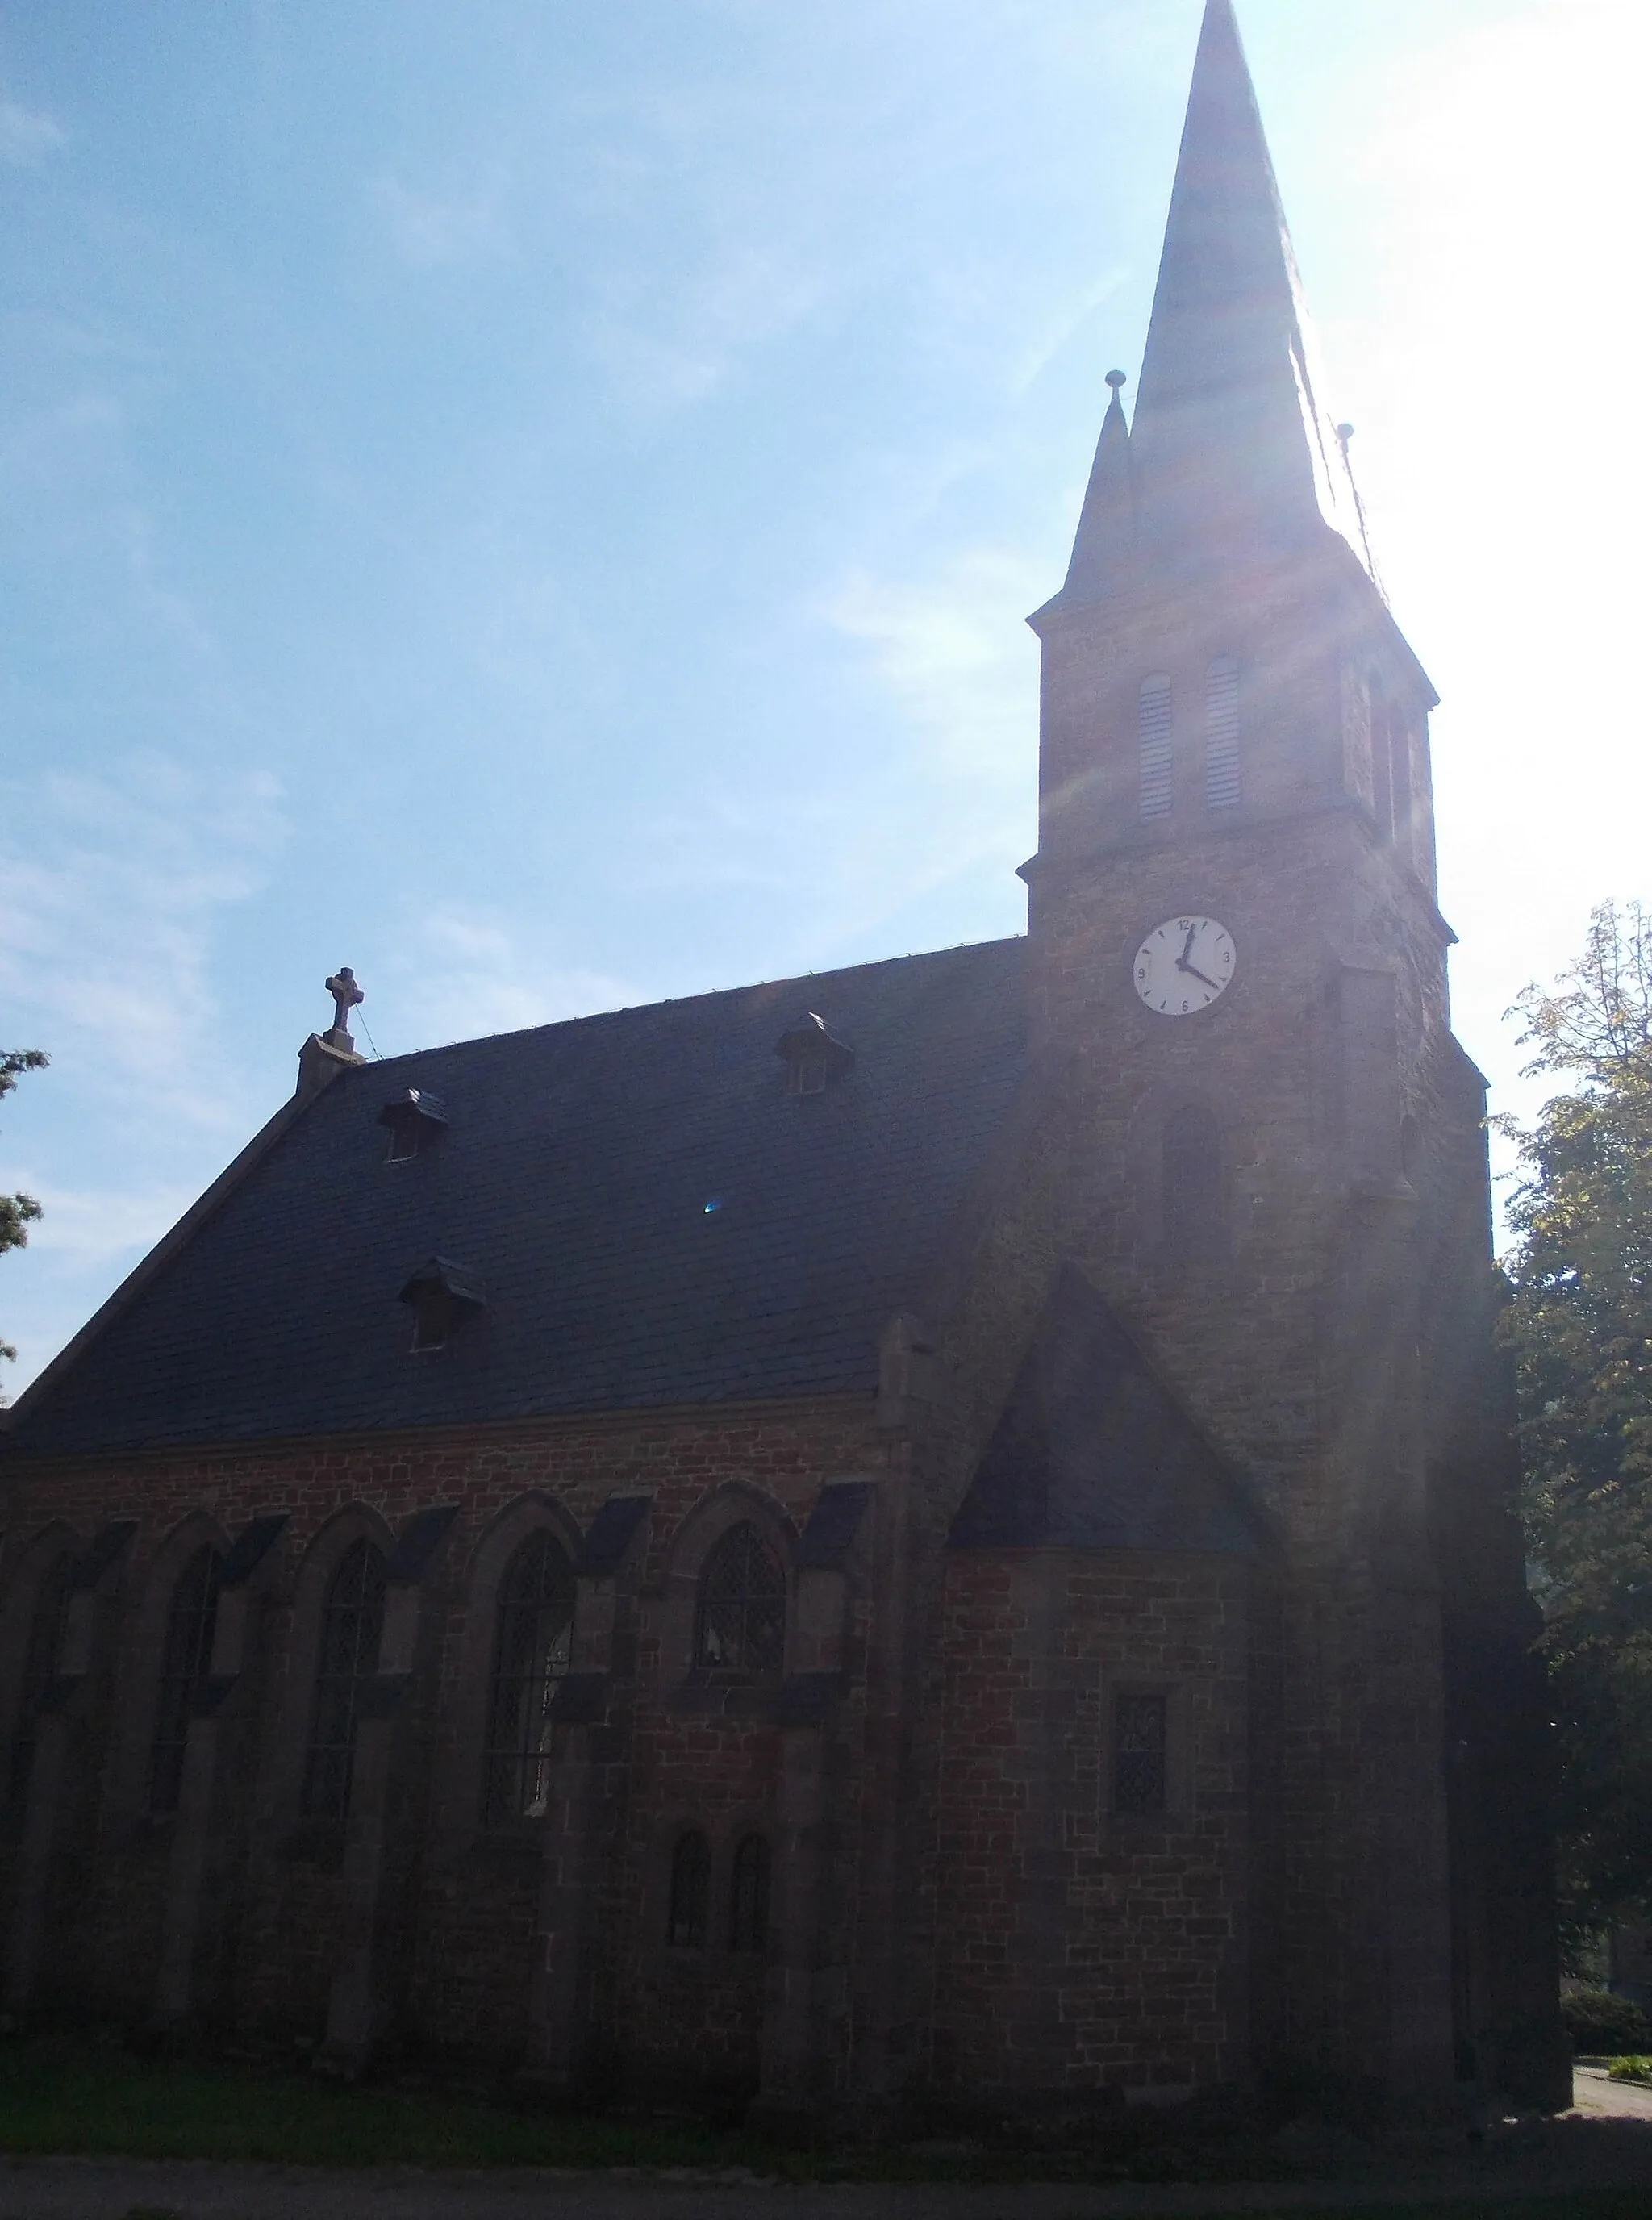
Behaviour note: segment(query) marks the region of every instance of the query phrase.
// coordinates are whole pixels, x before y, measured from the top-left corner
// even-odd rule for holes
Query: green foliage
[[[1652,2084],[1652,2055],[1630,2055],[1615,2057],[1607,2078],[1615,2081],[1636,2083],[1644,2086]]]
[[[0,1253],[27,1245],[27,1225],[41,1217],[42,1209],[36,1200],[22,1193],[0,1195]],[[11,1092],[22,1075],[45,1067],[50,1059],[41,1051],[0,1051],[0,1100]],[[15,1360],[16,1350],[9,1344],[0,1341],[0,1356]]]
[[[1562,1874],[1564,1906],[1574,1927],[1600,1924],[1619,1909],[1652,1910],[1652,923],[1636,904],[1620,914],[1609,903],[1593,914],[1586,953],[1549,994],[1530,988],[1518,1003],[1536,1072],[1571,1075],[1580,1084],[1546,1104],[1533,1130],[1517,1134],[1524,1176],[1508,1210],[1518,1245],[1507,1262],[1514,1294],[1506,1321],[1518,1371],[1524,1481],[1523,1514],[1537,1575],[1562,1755]]]
[[[1561,2017],[1574,2053],[1587,2056],[1618,2056],[1652,2049],[1652,2018],[1629,2000],[1605,1990],[1585,1989],[1562,1997]]]

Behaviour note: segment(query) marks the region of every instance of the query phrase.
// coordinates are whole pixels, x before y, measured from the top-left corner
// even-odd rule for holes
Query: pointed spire
[[[1144,539],[1162,560],[1219,559],[1227,551],[1300,543],[1324,523],[1360,544],[1348,496],[1344,460],[1317,401],[1312,340],[1293,249],[1231,0],[1206,0],[1143,367],[1133,435]]]
[[[1108,377],[1113,389],[1060,603],[1088,603],[1132,583],[1197,572],[1309,544],[1330,526],[1370,568],[1345,452],[1319,407],[1312,331],[1231,0],[1206,0],[1134,416],[1127,427],[1119,396],[1121,373]]]
[[[1091,472],[1063,595],[1074,602],[1092,602],[1123,586],[1136,556],[1137,517],[1130,433],[1119,396],[1125,376],[1115,369],[1106,377],[1111,394]]]

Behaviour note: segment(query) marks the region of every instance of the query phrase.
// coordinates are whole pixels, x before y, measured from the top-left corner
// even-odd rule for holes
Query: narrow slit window
[[[543,1815],[548,1803],[551,1711],[558,1686],[570,1669],[576,1583],[569,1559],[549,1532],[532,1535],[513,1555],[499,1591],[496,1642],[485,1767],[484,1818],[492,1825]]]
[[[1169,676],[1156,675],[1143,680],[1138,700],[1138,759],[1139,814],[1144,820],[1161,819],[1171,814],[1173,796],[1172,683]]]
[[[1222,1176],[1220,1132],[1214,1116],[1201,1106],[1187,1105],[1173,1113],[1163,1129],[1162,1168],[1163,1229],[1166,1250],[1175,1257],[1208,1256],[1219,1243]]]
[[[1385,839],[1392,839],[1394,819],[1388,707],[1383,698],[1379,681],[1374,676],[1371,683],[1370,732],[1374,814],[1381,834]]]
[[[1387,715],[1388,761],[1393,842],[1397,851],[1409,862],[1412,853],[1412,794],[1411,735],[1403,710],[1396,705],[1390,705]]]
[[[770,1845],[762,1835],[746,1836],[736,1850],[732,1869],[730,1904],[730,1948],[736,1953],[762,1954],[768,1948],[771,1867]]]
[[[1167,1730],[1168,1699],[1163,1694],[1119,1693],[1115,1698],[1113,1768],[1113,1804],[1115,1813],[1125,1816],[1151,1816],[1167,1810]]]
[[[196,1696],[209,1674],[222,1561],[218,1552],[205,1545],[191,1554],[175,1584],[170,1601],[151,1753],[149,1808],[156,1816],[174,1813],[179,1806],[189,1724]]]
[[[694,1830],[682,1836],[676,1843],[672,1857],[667,1942],[676,1948],[702,1948],[706,1944],[710,1889],[710,1852],[704,1835]]]
[[[1225,657],[1213,659],[1207,667],[1206,700],[1206,803],[1212,809],[1238,806],[1241,800],[1239,745],[1239,665],[1235,658]]]
[[[360,1705],[367,1683],[376,1676],[384,1616],[387,1566],[383,1554],[364,1537],[349,1548],[330,1582],[324,1607],[315,1695],[302,1805],[307,1816],[340,1821],[347,1816]]]

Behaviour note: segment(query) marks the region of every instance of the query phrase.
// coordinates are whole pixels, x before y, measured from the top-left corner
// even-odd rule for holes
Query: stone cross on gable
[[[334,1024],[321,1037],[327,1045],[344,1053],[353,1055],[358,1053],[348,1020],[351,1009],[363,1002],[365,996],[350,966],[344,966],[326,982],[326,988],[335,1002]]]

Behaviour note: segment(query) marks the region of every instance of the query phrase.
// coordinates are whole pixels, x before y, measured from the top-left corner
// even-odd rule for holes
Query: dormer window
[[[414,1331],[411,1347],[415,1353],[427,1353],[443,1349],[466,1319],[487,1307],[486,1294],[478,1277],[446,1257],[434,1257],[413,1274],[399,1293],[398,1300],[414,1309]]]
[[[382,1108],[377,1122],[389,1130],[384,1161],[390,1163],[405,1161],[419,1155],[449,1123],[445,1103],[429,1091],[409,1087],[396,1096]]]
[[[776,1054],[786,1061],[788,1067],[787,1093],[797,1096],[820,1094],[854,1063],[854,1052],[832,1032],[819,1013],[805,1013],[776,1045]]]

